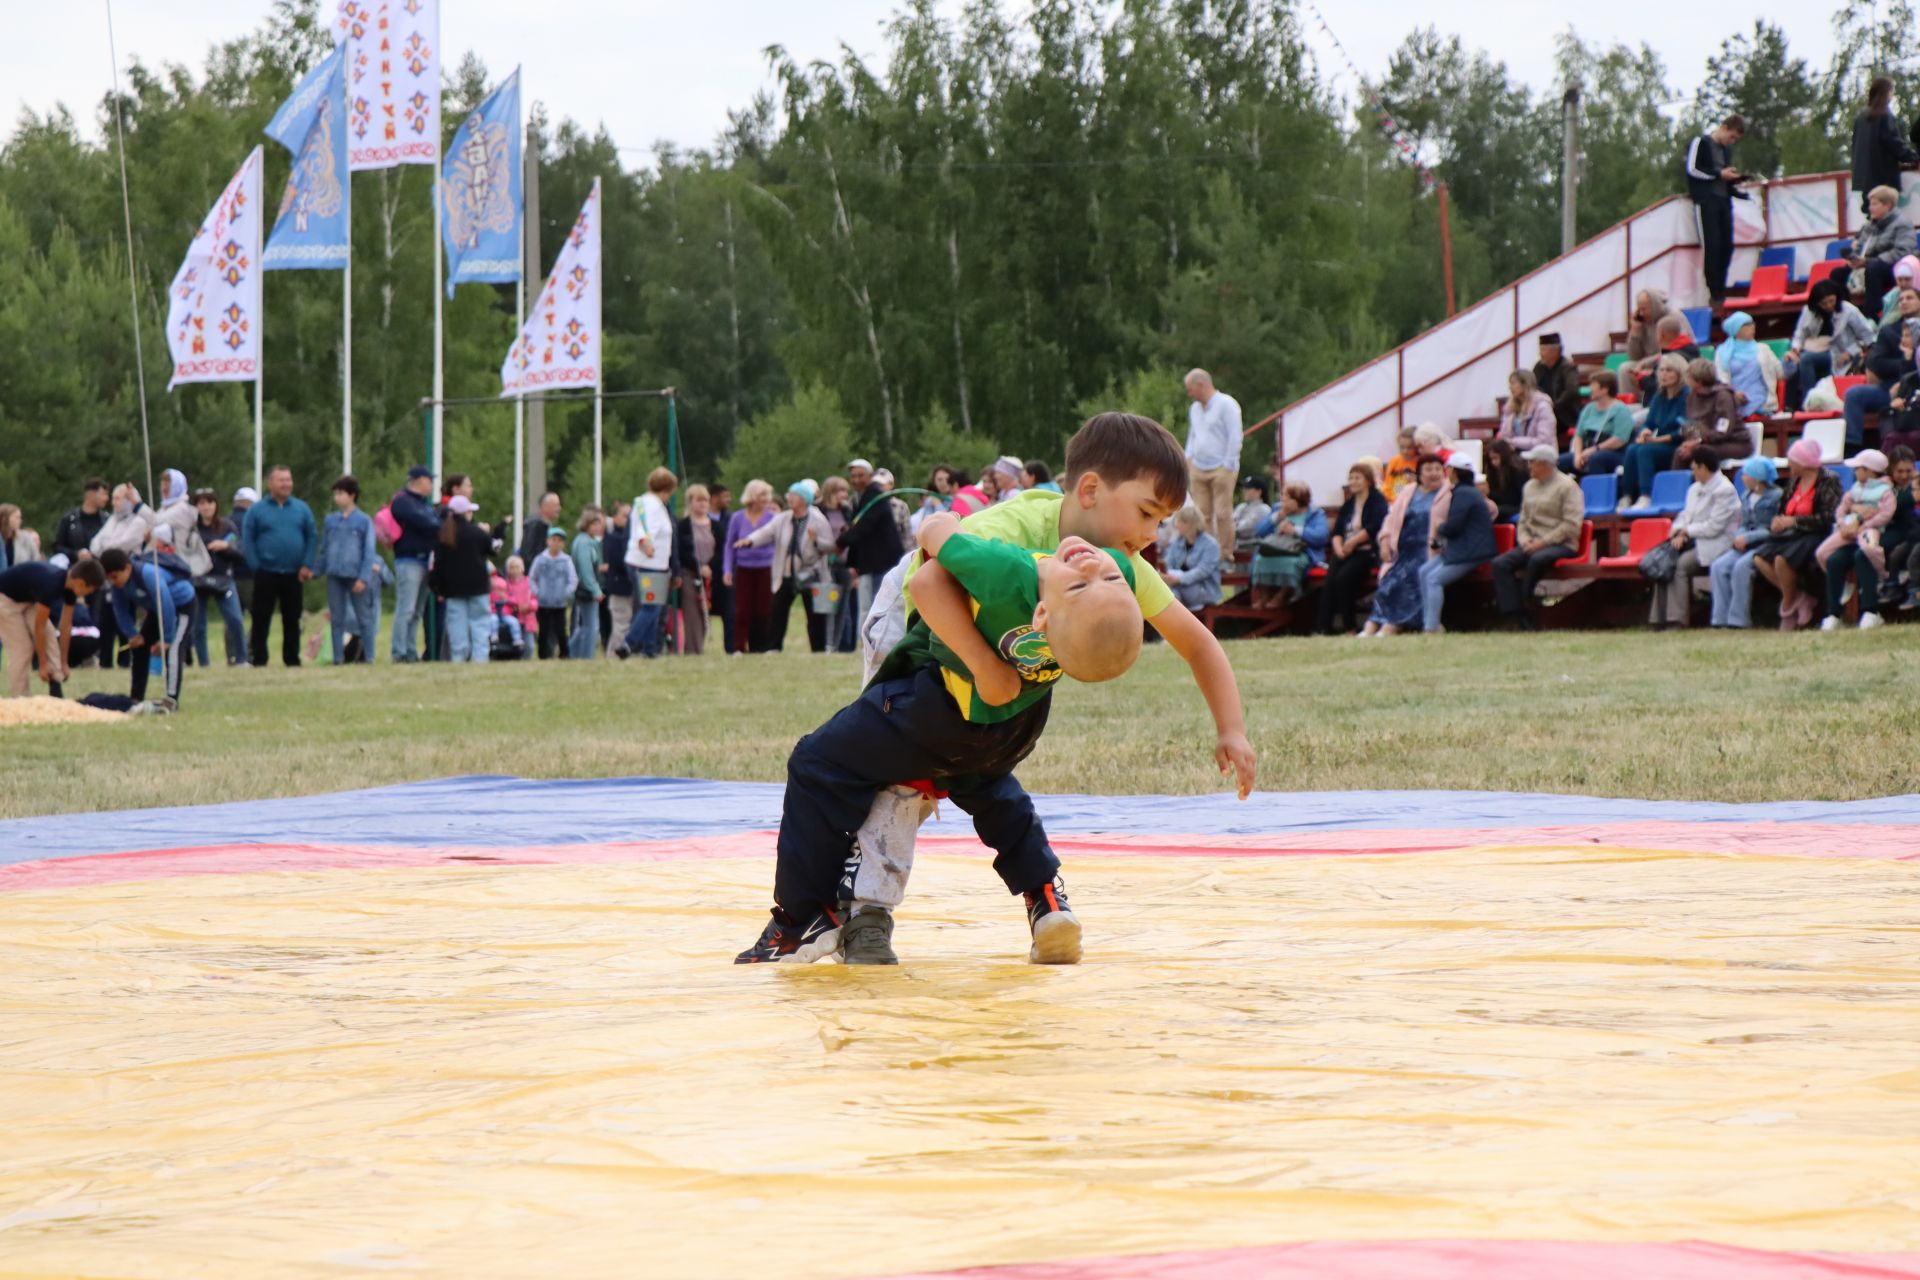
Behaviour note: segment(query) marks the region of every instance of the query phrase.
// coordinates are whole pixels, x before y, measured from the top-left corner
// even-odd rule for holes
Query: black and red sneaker
[[[797,924],[786,911],[777,907],[772,909],[771,918],[755,944],[735,957],[735,964],[778,962],[808,963],[835,952],[839,942],[842,917],[840,913],[823,909],[804,925]]]
[[[1052,882],[1024,895],[1032,940],[1029,956],[1031,964],[1078,964],[1082,958],[1081,924],[1071,910],[1062,878],[1057,876]]]

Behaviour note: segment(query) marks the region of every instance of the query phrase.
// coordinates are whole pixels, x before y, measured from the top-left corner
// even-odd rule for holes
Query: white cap
[[[1539,444],[1528,450],[1523,456],[1525,461],[1532,462],[1541,462],[1558,465],[1559,453],[1551,445]]]
[[[1864,467],[1874,472],[1883,474],[1890,469],[1890,463],[1886,455],[1879,450],[1870,448],[1862,450],[1853,457],[1845,459],[1844,465],[1851,467]]]
[[[849,471],[856,469],[864,469],[871,473],[874,469],[873,464],[864,458],[856,458],[846,465]]]
[[[449,512],[456,514],[467,514],[478,510],[477,504],[464,495],[455,494],[448,501],[446,505]]]
[[[246,501],[251,502],[256,502],[260,499],[257,491],[249,486],[243,486],[237,489],[233,497],[234,502]]]
[[[873,481],[890,488],[895,484],[895,478],[889,469],[882,468],[874,471],[872,477]]]
[[[1480,473],[1471,455],[1463,451],[1454,451],[1446,461],[1446,465],[1449,469],[1465,472],[1476,482],[1480,479]]]

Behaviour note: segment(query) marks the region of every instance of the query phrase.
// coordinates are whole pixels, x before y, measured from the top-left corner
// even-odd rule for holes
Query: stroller
[[[505,603],[501,602],[494,605],[495,625],[490,645],[489,659],[494,662],[519,660],[528,656],[529,647],[524,628]]]

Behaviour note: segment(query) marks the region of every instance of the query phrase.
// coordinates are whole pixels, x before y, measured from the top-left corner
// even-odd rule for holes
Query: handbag
[[[1676,574],[1679,555],[1670,541],[1662,541],[1642,555],[1637,567],[1641,575],[1648,580],[1657,583],[1671,582]]]
[[[1257,554],[1264,556],[1290,556],[1307,554],[1307,547],[1302,536],[1298,530],[1287,524],[1261,539],[1257,545]]]
[[[214,596],[224,596],[226,592],[232,588],[233,584],[231,574],[215,571],[193,577],[192,584],[197,592]]]
[[[838,610],[841,599],[841,587],[830,579],[828,580],[811,582],[806,585],[810,610],[814,615],[833,616]]]

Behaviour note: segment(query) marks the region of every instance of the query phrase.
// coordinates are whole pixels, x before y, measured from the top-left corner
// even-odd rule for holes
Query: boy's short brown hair
[[[1151,485],[1156,498],[1169,508],[1179,508],[1187,497],[1188,463],[1181,446],[1160,423],[1141,415],[1117,411],[1098,414],[1088,419],[1067,443],[1062,487],[1071,492],[1083,475],[1090,471],[1111,486],[1142,478]]]
[[[649,475],[647,484],[649,492],[656,494],[671,492],[678,486],[678,479],[674,472],[665,467],[657,467]]]

